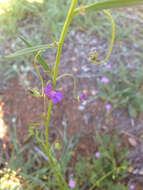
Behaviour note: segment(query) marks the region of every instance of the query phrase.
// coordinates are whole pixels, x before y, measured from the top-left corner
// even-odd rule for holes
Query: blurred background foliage
[[[29,38],[30,40],[34,33],[38,30],[38,36],[37,38],[42,40],[47,33],[50,35],[54,35],[54,37],[58,38],[60,32],[64,22],[70,2],[70,0],[0,0],[0,21],[1,27],[0,32],[4,35],[1,35],[1,40],[7,40],[7,38],[13,37],[20,33],[28,33]],[[77,29],[86,30],[95,31],[98,35],[102,35],[109,36],[106,33],[105,26],[107,26],[111,23],[104,19],[107,17],[101,12],[97,12],[93,10],[88,12],[84,15],[76,15],[73,20],[72,25],[74,27]],[[118,30],[117,29],[118,34],[117,36],[121,38],[126,37],[127,33],[133,29],[133,22],[132,25],[124,31],[122,27],[122,35],[121,32],[120,27],[116,26]],[[125,11],[116,11],[116,14],[114,14],[114,19],[117,21],[125,15]],[[80,5],[81,3],[85,4],[89,4],[95,2],[94,0],[81,0],[77,3]],[[124,17],[123,25],[126,24],[126,20]],[[140,16],[142,17],[142,13]],[[106,0],[101,0],[104,1]],[[34,32],[33,30],[34,27]],[[35,39],[35,34],[34,37]]]

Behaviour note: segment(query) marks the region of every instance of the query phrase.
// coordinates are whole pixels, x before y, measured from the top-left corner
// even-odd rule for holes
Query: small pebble
[[[134,119],[131,118],[130,123],[131,121],[131,126],[134,127],[135,126],[135,122]]]
[[[78,110],[81,111],[82,111],[86,108],[83,106],[78,106]]]
[[[97,93],[97,91],[93,90],[91,92],[92,95],[96,95]]]
[[[87,103],[87,101],[83,101],[82,104],[84,107]]]
[[[137,169],[135,169],[132,173],[135,175],[139,173],[139,170]]]
[[[86,125],[90,124],[89,123],[90,116],[86,114],[86,115],[83,116],[83,119]]]
[[[64,126],[68,126],[67,125],[66,121],[62,121],[62,125]]]
[[[140,172],[139,170],[139,175],[143,175],[143,168],[141,168]]]
[[[16,118],[14,117],[11,119],[12,123],[15,123],[16,122]]]
[[[85,65],[80,68],[85,72],[87,72],[91,69]]]
[[[135,138],[130,137],[129,139],[128,137],[128,141],[131,146],[136,147],[137,146],[137,142]]]

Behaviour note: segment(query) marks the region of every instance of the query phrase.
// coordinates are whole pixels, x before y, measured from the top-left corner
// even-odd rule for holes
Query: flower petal
[[[44,88],[44,93],[49,97],[47,98],[51,98],[52,85],[53,84],[48,84],[48,86]]]
[[[101,80],[101,82],[106,84],[109,83],[109,79],[106,77],[102,77]]]
[[[48,86],[44,88],[44,93],[46,94],[49,99],[51,99],[51,101],[55,104],[56,104],[62,100],[64,95],[62,92],[57,92],[53,90],[52,89],[52,84],[48,84]]]
[[[69,186],[70,188],[74,188],[76,184],[74,180],[72,179],[70,179]]]
[[[53,96],[52,97],[51,99],[54,104],[56,104],[60,102],[61,101],[62,101],[64,94],[60,92],[55,92],[57,93]]]
[[[82,93],[80,97],[79,96],[80,101],[85,100],[87,99],[87,95],[88,94]]]
[[[52,89],[52,84],[49,83],[47,86],[47,88],[50,92]]]
[[[59,102],[56,96],[54,97],[52,97],[51,100],[53,103],[53,104],[57,104]]]
[[[60,101],[63,99],[64,94],[61,92],[56,92],[56,96],[59,102]]]
[[[106,106],[106,110],[110,110],[111,108],[111,104],[106,104],[105,108]]]

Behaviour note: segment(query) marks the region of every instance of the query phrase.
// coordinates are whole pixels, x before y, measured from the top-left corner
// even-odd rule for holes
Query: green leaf
[[[32,47],[32,45],[26,40],[21,36],[19,34],[19,38],[28,46],[26,47]]]
[[[40,63],[44,70],[48,73],[51,78],[52,78],[52,74],[48,65],[42,57],[42,56],[39,55],[38,58],[39,63]],[[22,41],[29,47],[32,47],[32,45],[21,36],[19,36]],[[36,53],[32,53],[35,55],[36,57]]]
[[[51,44],[39,45],[26,48],[25,48],[21,50],[19,50],[14,53],[4,57],[8,58],[12,58],[15,57],[29,54],[34,53],[39,51],[43,51],[50,48],[54,48],[55,46],[55,44],[53,43]]]
[[[136,117],[137,115],[137,111],[134,106],[130,104],[128,107],[129,115],[132,117]]]
[[[38,60],[40,64],[43,68],[49,75],[52,79],[52,74],[48,65],[44,59],[42,58],[43,57],[39,55],[38,58]],[[21,36],[18,37],[27,45],[27,47],[31,48],[29,47],[32,47],[32,45],[26,40]],[[34,56],[36,56],[36,52],[33,52]]]
[[[89,10],[93,8],[98,11],[99,10],[107,9],[116,8],[128,7],[133,6],[138,6],[143,5],[143,0],[108,0],[108,1],[93,3],[95,4],[88,5],[84,7],[85,11]],[[74,10],[74,14],[76,14],[80,13],[81,9],[82,8],[77,8]]]

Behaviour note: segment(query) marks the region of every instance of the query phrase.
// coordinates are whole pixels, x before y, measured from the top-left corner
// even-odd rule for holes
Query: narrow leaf
[[[85,11],[89,10],[93,8],[98,11],[99,10],[107,9],[116,8],[128,7],[133,6],[138,6],[143,5],[143,0],[109,0],[107,1],[94,3],[86,6],[84,8]],[[80,13],[81,9],[82,8],[77,8],[74,10],[74,14],[76,14]]]
[[[34,53],[38,51],[43,51],[50,48],[54,48],[55,46],[55,45],[53,42],[52,44],[48,44],[35,46],[30,47],[22,49],[23,50],[19,50],[14,53],[10,55],[6,56],[6,58],[11,58],[15,57],[29,54]]]
[[[18,36],[27,46],[28,47],[32,47],[32,45],[26,40],[21,36],[20,35]]]
[[[52,79],[52,74],[48,65],[42,57],[42,56],[39,55],[38,58],[38,60],[41,65],[44,69],[49,75]],[[18,37],[29,47],[32,47],[32,45],[26,40],[21,36]],[[35,57],[36,55],[36,53],[32,53],[34,54]]]

